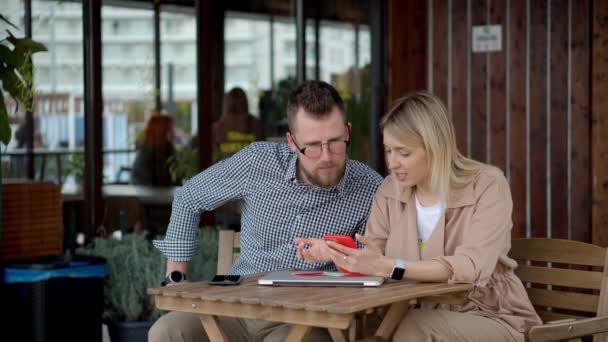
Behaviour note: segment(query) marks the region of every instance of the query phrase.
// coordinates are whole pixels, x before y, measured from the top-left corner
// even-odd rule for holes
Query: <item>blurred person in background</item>
[[[154,113],[148,120],[145,128],[142,133],[141,139],[138,145],[136,158],[134,162],[131,177],[131,183],[138,185],[169,186],[173,185],[169,169],[168,161],[175,153],[175,148],[173,143],[174,131],[173,121],[171,117],[166,114],[162,114]]]

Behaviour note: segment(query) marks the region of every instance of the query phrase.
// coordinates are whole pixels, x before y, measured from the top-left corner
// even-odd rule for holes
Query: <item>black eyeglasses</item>
[[[345,154],[350,143],[350,140],[340,140],[330,141],[326,143],[319,143],[311,144],[307,145],[302,148],[296,143],[294,135],[291,134],[292,140],[298,151],[307,157],[315,159],[321,157],[323,145],[326,145],[329,152],[336,155],[341,155]],[[347,129],[348,132],[348,126]]]

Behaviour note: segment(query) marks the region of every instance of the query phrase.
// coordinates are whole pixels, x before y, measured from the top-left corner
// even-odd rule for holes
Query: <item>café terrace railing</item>
[[[51,149],[43,148],[33,148],[32,155],[34,159],[35,175],[35,180],[50,180],[62,185],[66,178],[76,168],[80,167],[84,168],[84,160],[80,163],[74,161],[73,157],[68,159],[69,156],[84,156],[84,148],[55,148]],[[19,178],[27,178],[26,159],[29,153],[27,149],[23,148],[2,151],[2,168],[4,177]],[[127,154],[128,163],[124,165],[112,165],[115,170],[114,179],[107,183],[119,183],[125,181],[120,179],[122,172],[129,172],[136,153],[135,148],[114,148],[112,149],[104,149],[102,152],[104,156],[109,155]],[[83,173],[85,170],[79,170]]]

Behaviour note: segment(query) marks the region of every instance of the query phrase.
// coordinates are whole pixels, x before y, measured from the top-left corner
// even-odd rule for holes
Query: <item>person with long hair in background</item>
[[[169,158],[175,154],[175,148],[173,143],[174,133],[173,119],[169,115],[156,113],[151,115],[142,134],[139,144],[131,175],[131,183],[138,185],[168,186],[173,185],[167,162]]]

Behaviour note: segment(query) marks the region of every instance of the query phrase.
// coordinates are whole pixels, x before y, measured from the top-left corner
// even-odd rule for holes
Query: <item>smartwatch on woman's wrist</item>
[[[391,274],[390,278],[394,280],[402,280],[404,277],[405,271],[406,269],[404,260],[400,259],[395,259],[395,260]]]

